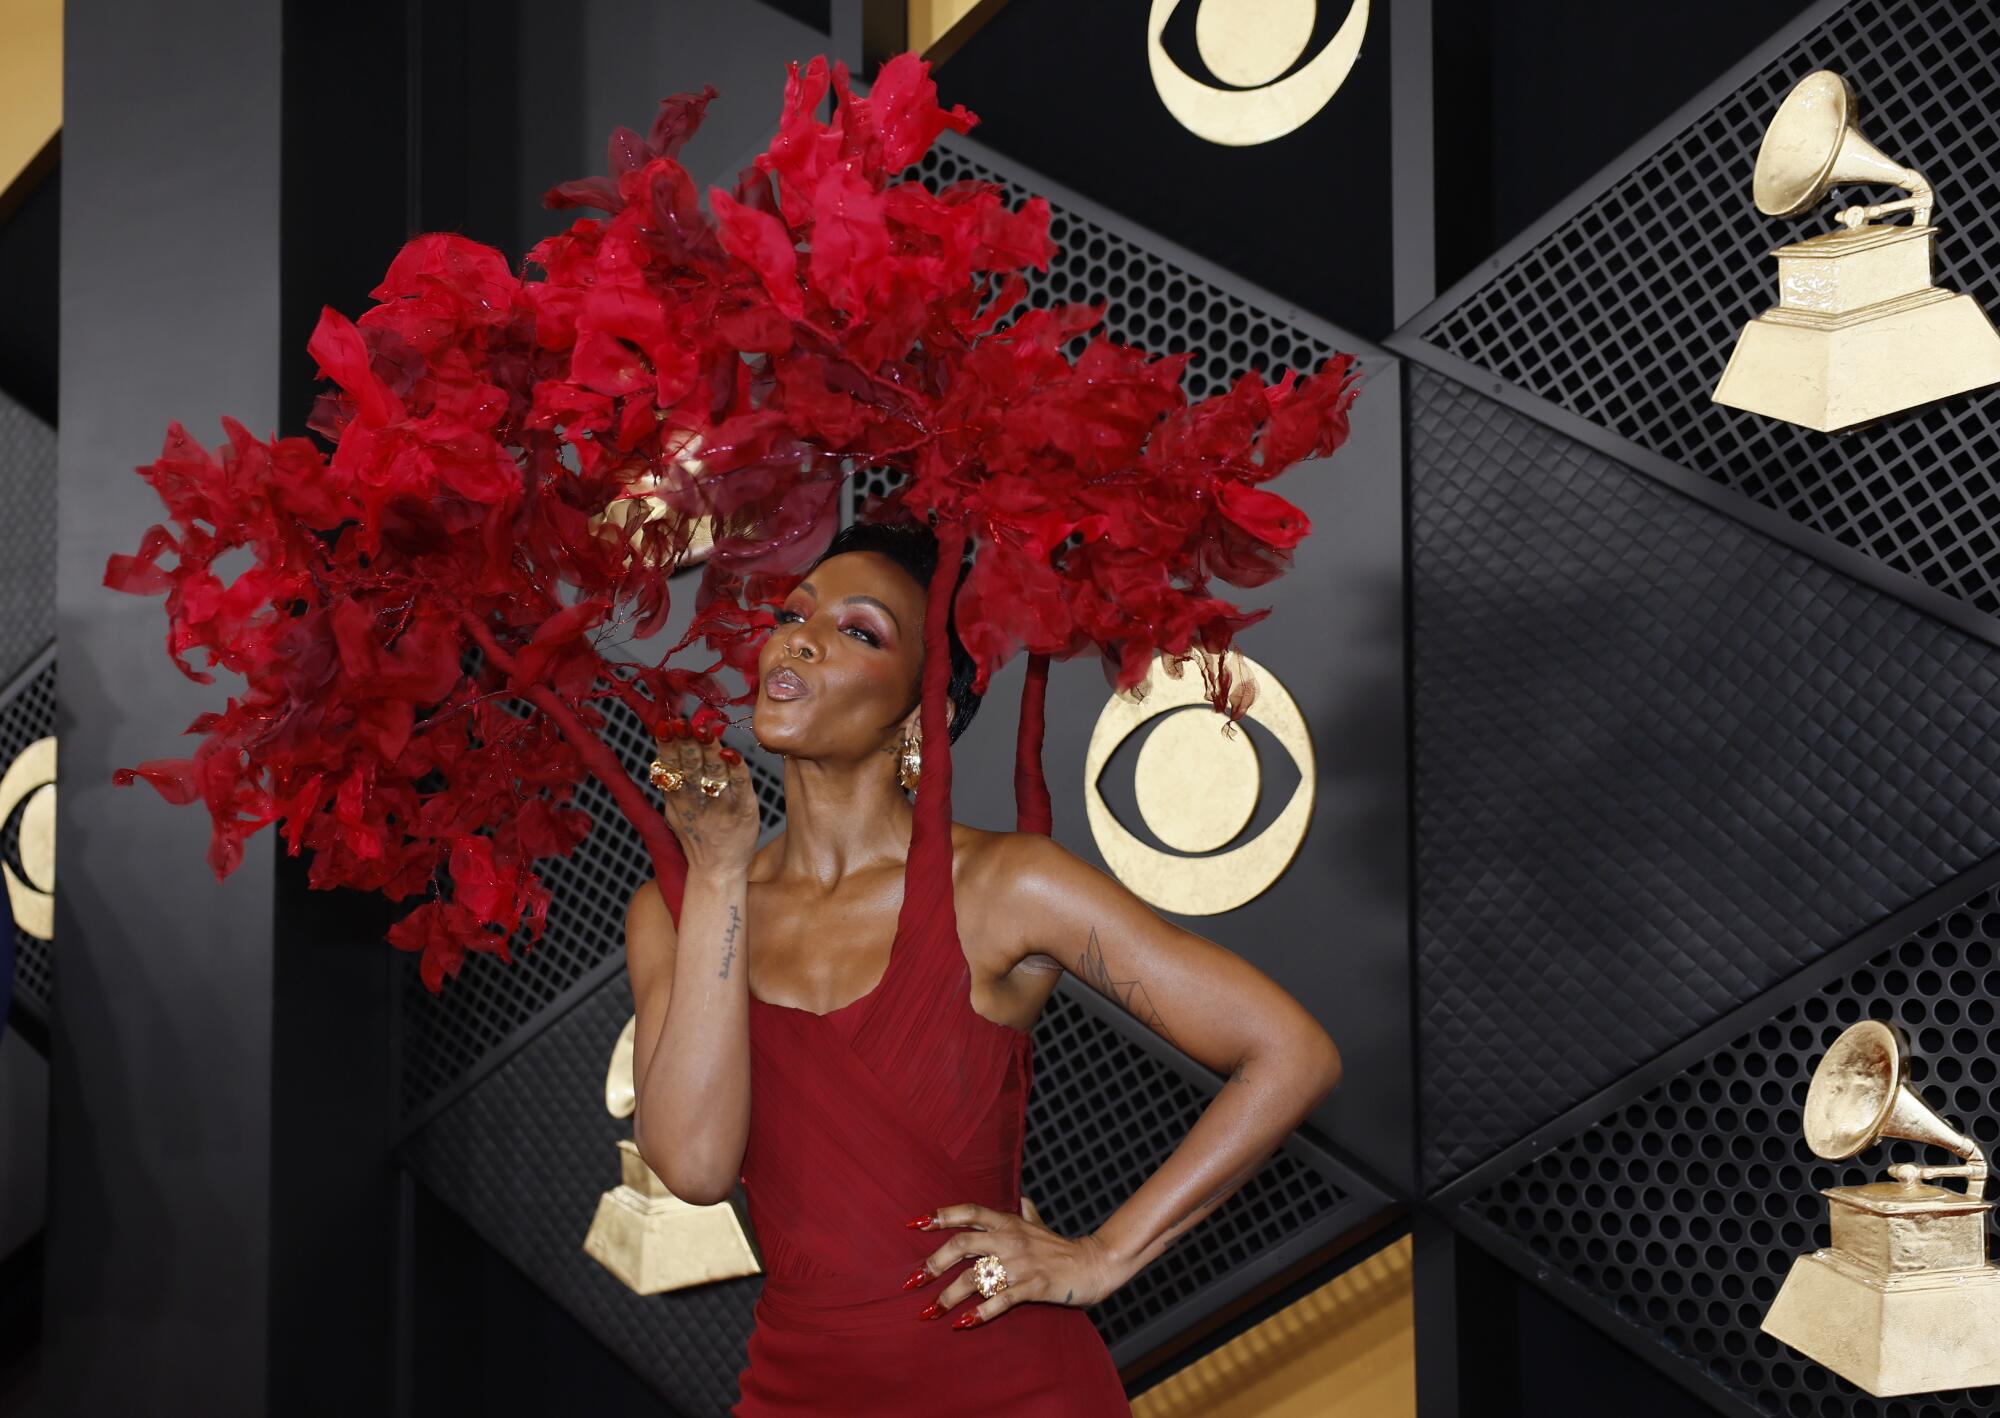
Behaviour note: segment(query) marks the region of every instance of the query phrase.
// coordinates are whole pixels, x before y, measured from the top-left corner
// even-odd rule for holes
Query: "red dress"
[[[951,1321],[982,1301],[976,1292],[939,1318],[916,1316],[970,1260],[916,1290],[904,1291],[900,1282],[953,1232],[909,1230],[904,1221],[939,1206],[969,1201],[1018,1216],[1025,1113],[1031,1078],[1031,1034],[978,1015],[969,1002],[970,972],[957,935],[951,888],[949,824],[932,831],[920,810],[905,873],[905,895],[886,973],[866,995],[825,1015],[751,998],[752,1112],[741,1178],[766,1268],[735,1414],[923,1414],[969,1408],[994,1414],[1078,1418],[1131,1413],[1110,1351],[1082,1308],[1026,1301],[984,1325],[953,1331]]]

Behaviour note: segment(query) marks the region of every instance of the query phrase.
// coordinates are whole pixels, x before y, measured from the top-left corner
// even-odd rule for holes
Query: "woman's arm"
[[[725,1200],[737,1182],[748,1134],[750,1087],[745,919],[748,870],[759,818],[746,764],[725,762],[717,746],[688,740],[677,746],[686,784],[666,797],[666,816],[689,862],[678,928],[655,882],[649,881],[631,898],[626,919],[627,958],[636,1011],[634,1142],[649,1167],[678,1198],[704,1206]],[[703,772],[728,777],[729,787],[711,801],[696,786]]]
[[[1124,885],[1047,838],[1027,836],[1009,841],[1032,952],[1050,956],[1188,1056],[1224,1076],[1224,1084],[1173,1153],[1095,1232],[1119,1270],[1118,1283],[1136,1274],[1246,1182],[1342,1077],[1339,1049],[1323,1027],[1283,988],[1242,957],[1159,916]]]
[[[1234,953],[1161,917],[1120,883],[1043,836],[1019,834],[1003,839],[992,862],[1008,904],[999,927],[1012,935],[1006,954],[1017,964],[1039,955],[1052,958],[1187,1055],[1223,1075],[1226,1081],[1171,1156],[1089,1236],[1069,1241],[975,1205],[944,1206],[936,1214],[936,1226],[975,1228],[954,1237],[927,1261],[928,1274],[940,1274],[959,1258],[986,1250],[1020,1257],[1009,1269],[1030,1280],[1017,1298],[1088,1305],[1116,1290],[1247,1181],[1342,1076],[1339,1050],[1321,1025],[1276,982]],[[942,1310],[975,1293],[969,1269],[939,1293]],[[976,1309],[982,1320],[1004,1312],[1016,1291],[1012,1286]],[[983,1231],[1016,1231],[1002,1242]]]

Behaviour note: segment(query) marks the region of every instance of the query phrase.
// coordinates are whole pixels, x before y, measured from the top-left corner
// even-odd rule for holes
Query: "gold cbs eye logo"
[[[0,860],[0,871],[16,923],[26,933],[40,940],[53,940],[53,908],[57,740],[50,735],[28,744],[0,776],[0,830],[18,820],[16,861]]]
[[[1352,0],[1346,17],[1320,54],[1289,74],[1310,41],[1318,14],[1316,0],[1199,0],[1195,21],[1196,47],[1206,68],[1231,88],[1218,87],[1190,77],[1167,53],[1162,42],[1163,31],[1184,0],[1152,0],[1147,32],[1149,66],[1156,90],[1172,116],[1197,136],[1219,145],[1244,146],[1266,143],[1302,127],[1330,101],[1357,61],[1369,16],[1369,0]]]
[[[1238,672],[1254,677],[1259,691],[1245,718],[1261,723],[1292,756],[1300,779],[1278,817],[1253,839],[1228,851],[1217,852],[1238,837],[1251,820],[1261,799],[1262,776],[1256,747],[1240,728],[1224,733],[1225,721],[1208,704],[1200,674],[1190,667],[1177,679],[1155,672],[1143,701],[1114,694],[1101,713],[1089,742],[1084,770],[1084,796],[1088,821],[1100,854],[1120,880],[1155,907],[1183,915],[1214,915],[1247,904],[1274,883],[1298,852],[1310,820],[1316,791],[1315,761],[1305,719],[1285,687],[1269,670],[1242,656]],[[1140,815],[1158,839],[1176,851],[1163,851],[1139,839],[1113,816],[1102,794],[1100,779],[1111,754],[1145,722],[1169,715],[1147,735],[1134,764],[1134,789]]]

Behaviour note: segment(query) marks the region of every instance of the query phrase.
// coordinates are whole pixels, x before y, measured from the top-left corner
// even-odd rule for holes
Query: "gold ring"
[[[717,798],[728,787],[728,780],[724,778],[718,778],[702,775],[697,782],[702,794],[711,799]]]
[[[685,780],[684,774],[679,770],[668,766],[659,759],[654,759],[650,765],[649,777],[653,785],[667,792],[676,792],[682,787]]]
[[[983,1297],[990,1298],[1007,1287],[1009,1282],[1006,1269],[996,1255],[980,1255],[975,1257],[972,1272],[977,1287]]]

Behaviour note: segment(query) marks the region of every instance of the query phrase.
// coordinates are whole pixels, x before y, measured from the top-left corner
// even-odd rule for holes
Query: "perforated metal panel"
[[[2000,6],[1963,0],[1870,0],[1842,8],[1476,289],[1426,317],[1423,339],[1692,471],[1711,477],[1987,612],[2000,612],[2000,390],[1989,389],[1850,436],[1834,438],[1709,402],[1743,323],[1776,302],[1774,246],[1830,229],[1837,205],[1884,198],[1884,189],[1837,188],[1816,210],[1790,222],[1764,218],[1751,201],[1751,173],[1765,127],[1786,92],[1804,74],[1826,66],[1846,75],[1860,94],[1862,131],[1893,159],[1919,168],[1937,187],[1937,285],[1971,294],[1991,313],[2000,311]]]
[[[1191,400],[1222,391],[1244,370],[1259,370],[1274,379],[1283,367],[1309,371],[1335,352],[1332,345],[1281,315],[1264,309],[1079,213],[1052,202],[1050,233],[1059,250],[1046,273],[1028,272],[1027,305],[1042,309],[1065,302],[1103,303],[1106,307],[1100,333],[1157,353],[1193,351],[1184,382]],[[965,179],[1000,183],[1010,206],[1027,199],[1033,192],[972,151],[971,146],[946,135],[911,173],[934,188]]]
[[[56,444],[54,430],[0,392],[0,685],[11,681],[54,637],[55,540],[56,534]]]
[[[1052,202],[1050,232],[1058,250],[1046,272],[1026,272],[1028,290],[1020,308],[1046,308],[1065,303],[1103,303],[1106,312],[1095,333],[1157,353],[1193,351],[1183,382],[1191,401],[1223,391],[1242,371],[1256,370],[1273,379],[1284,369],[1312,370],[1335,352],[1327,341],[1075,211]],[[1009,205],[1017,205],[1035,193],[946,135],[909,174],[936,189],[961,180],[1000,184]],[[887,470],[868,470],[855,477],[852,494],[858,507],[894,488],[901,475]],[[1076,354],[1088,340],[1080,336],[1069,348]]]
[[[54,732],[56,666],[52,653],[40,670],[19,680],[17,691],[0,706],[0,773],[27,745]],[[13,996],[20,1006],[36,1019],[47,1020],[53,987],[51,944],[14,927],[15,950]],[[18,864],[18,813],[14,820],[0,824],[0,859]]]
[[[600,1194],[617,1183],[616,1138],[630,1131],[602,1108],[603,1079],[613,1041],[633,1009],[628,981],[616,972],[428,1123],[405,1146],[403,1158],[416,1175],[673,1402],[691,1412],[722,1412],[733,1401],[761,1278],[722,1282],[655,1297],[636,1297],[579,1249]],[[1070,1235],[1090,1229],[1143,1182],[1189,1131],[1215,1089],[1175,1070],[1113,1028],[1065,980],[1033,1031],[1034,1079],[1024,1150],[1023,1188],[1051,1227]],[[1122,1364],[1158,1343],[1160,1336],[1216,1308],[1252,1283],[1250,1264],[1279,1244],[1309,1231],[1330,1239],[1380,1207],[1384,1200],[1294,1144],[1109,1300],[1087,1311]]]
[[[1984,893],[1596,1123],[1467,1202],[1466,1209],[1574,1284],[1578,1292],[1633,1325],[1632,1342],[1663,1345],[1688,1367],[1689,1379],[1721,1385],[1765,1413],[1823,1418],[1980,1418],[2000,1410],[2000,1388],[1876,1399],[1758,1330],[1795,1257],[1830,1242],[1823,1188],[1876,1182],[1894,1162],[1937,1162],[1941,1155],[1898,1140],[1843,1163],[1822,1162],[1802,1141],[1802,1110],[1813,1067],[1842,1030],[1863,1017],[1896,1021],[1913,1043],[1912,1083],[1991,1156],[2000,1130],[2000,901]]]
[[[1409,446],[1422,1152],[1428,1186],[1451,1178],[2000,848],[2000,654],[1432,371],[1412,368]]]
[[[600,1196],[619,1183],[618,1137],[631,1135],[628,1123],[612,1118],[604,1108],[603,1087],[612,1046],[633,1008],[627,977],[618,971],[566,1013],[546,1023],[536,1037],[428,1124],[405,1146],[403,1160],[420,1179],[683,1413],[722,1414],[733,1404],[761,1279],[753,1276],[650,1297],[637,1296],[581,1249]]]

